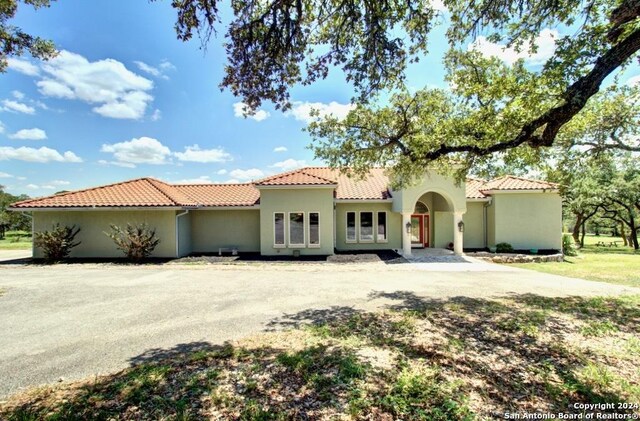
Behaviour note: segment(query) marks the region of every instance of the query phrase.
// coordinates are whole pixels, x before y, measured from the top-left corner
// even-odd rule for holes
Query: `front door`
[[[411,237],[412,247],[429,247],[429,216],[422,214],[416,214],[411,216]]]

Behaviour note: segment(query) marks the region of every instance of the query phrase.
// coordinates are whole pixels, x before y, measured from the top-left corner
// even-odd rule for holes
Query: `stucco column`
[[[402,213],[402,236],[403,256],[411,256],[411,235],[407,231],[407,224],[411,224],[411,212],[407,213]]]
[[[460,231],[458,224],[463,221],[462,215],[463,217],[463,212],[453,212],[453,226],[454,234],[453,232],[454,246],[454,253],[457,255],[463,255],[463,235],[464,233]]]

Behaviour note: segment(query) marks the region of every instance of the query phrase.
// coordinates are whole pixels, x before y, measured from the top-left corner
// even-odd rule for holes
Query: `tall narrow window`
[[[356,213],[354,212],[347,212],[346,215],[346,221],[347,219],[346,228],[346,241],[349,242],[355,242],[356,240]]]
[[[285,214],[280,212],[276,212],[278,213],[274,213],[274,246],[285,246]]]
[[[319,213],[315,212],[309,212],[309,247],[318,247],[320,244],[320,228]]]
[[[304,212],[290,212],[289,215],[289,246],[305,246],[304,225]]]
[[[360,212],[360,241],[373,241],[374,237],[374,233],[373,226],[374,228],[373,219],[373,212]]]
[[[380,242],[387,242],[387,212],[377,212],[377,241]]]

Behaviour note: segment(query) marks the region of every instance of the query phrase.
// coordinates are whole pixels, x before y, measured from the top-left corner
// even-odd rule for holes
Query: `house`
[[[159,257],[178,257],[198,253],[217,253],[221,248],[272,255],[330,255],[336,251],[393,249],[408,256],[415,247],[444,248],[452,244],[456,255],[466,249],[482,249],[506,241],[516,249],[561,249],[561,201],[556,184],[510,176],[487,181],[472,178],[457,185],[454,180],[429,169],[419,184],[393,191],[384,168],[374,168],[365,179],[353,178],[327,167],[308,167],[279,174],[250,183],[236,184],[203,184],[191,185],[169,184],[150,177],[14,203],[12,210],[32,212],[34,232],[51,229],[54,223],[79,226],[81,230],[77,238],[83,243],[72,250],[72,257],[120,257],[121,253],[104,233],[113,225],[146,222],[155,229],[161,241],[152,256]],[[42,251],[35,248],[33,257],[42,257]]]

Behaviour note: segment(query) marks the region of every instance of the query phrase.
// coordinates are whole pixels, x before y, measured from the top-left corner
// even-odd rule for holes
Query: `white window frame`
[[[376,226],[375,223],[375,211],[360,211],[358,216],[359,224],[357,224],[358,235],[358,239],[360,243],[374,243],[375,239]],[[362,239],[362,213],[371,213],[372,232],[371,239]]]
[[[276,248],[286,248],[287,246],[287,225],[286,221],[287,213],[283,211],[275,211],[277,212],[273,212],[273,214],[272,223],[274,228],[273,235],[273,247]],[[277,244],[276,241],[276,232],[275,215],[277,214],[282,214],[283,216],[283,240],[284,240],[283,244]]]
[[[288,213],[288,217],[287,221],[288,233],[287,241],[290,248],[306,248],[306,227],[305,220],[307,219],[305,216],[305,212],[301,211],[293,211]],[[303,233],[303,240],[301,244],[291,243],[291,214],[303,214],[303,221],[302,225]]]
[[[388,239],[389,233],[388,228],[389,224],[388,217],[388,212],[386,211],[375,211],[375,234],[376,242],[379,243],[388,243]],[[382,239],[379,237],[379,215],[381,214],[385,214],[385,237],[386,238]]]
[[[345,216],[345,243],[353,244],[358,242],[358,212],[354,211],[346,211]],[[353,239],[349,239],[349,235],[348,228],[349,230],[348,221],[348,217],[349,213],[353,213],[354,215],[355,225],[354,227],[355,231],[355,235]]]
[[[320,212],[318,211],[309,211],[308,214],[307,221],[308,237],[309,237],[307,242],[309,248],[320,248],[321,246],[321,219]],[[311,244],[311,214],[315,214],[314,213],[318,215],[318,243],[316,244]]]

